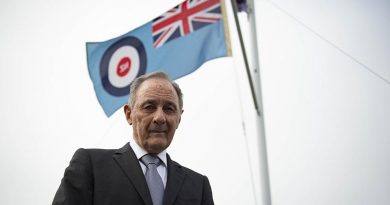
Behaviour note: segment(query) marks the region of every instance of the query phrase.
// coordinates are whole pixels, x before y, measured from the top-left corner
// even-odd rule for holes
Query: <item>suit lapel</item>
[[[164,203],[165,205],[169,205],[173,204],[180,190],[185,177],[185,173],[179,164],[178,164],[170,159],[169,155],[167,155],[168,171],[168,175],[165,193],[164,198]]]
[[[130,181],[136,189],[142,198],[145,204],[150,205],[152,205],[152,201],[142,169],[136,156],[134,152],[131,148],[129,144],[127,142],[127,144],[116,152],[113,156],[113,157],[126,175]]]

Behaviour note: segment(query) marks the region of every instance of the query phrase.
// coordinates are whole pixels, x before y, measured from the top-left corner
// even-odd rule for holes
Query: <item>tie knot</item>
[[[150,164],[154,164],[156,167],[160,165],[162,162],[158,157],[153,155],[148,154],[144,155],[141,159],[141,161],[145,166],[149,167]]]

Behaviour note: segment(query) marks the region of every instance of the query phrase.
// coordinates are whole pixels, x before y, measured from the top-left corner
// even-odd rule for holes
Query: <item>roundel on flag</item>
[[[131,36],[120,39],[109,47],[105,52],[102,57],[100,65],[100,74],[103,87],[109,94],[116,96],[124,96],[129,94],[129,88],[132,81],[138,76],[145,74],[147,62],[145,49],[141,41],[134,37]]]

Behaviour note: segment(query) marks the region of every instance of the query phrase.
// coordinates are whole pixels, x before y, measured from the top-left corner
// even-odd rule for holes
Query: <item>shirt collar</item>
[[[131,139],[129,143],[135,154],[138,160],[145,155],[149,153],[141,147],[136,143],[134,139]],[[166,150],[164,150],[157,155],[163,163],[166,168],[167,166],[167,161]]]

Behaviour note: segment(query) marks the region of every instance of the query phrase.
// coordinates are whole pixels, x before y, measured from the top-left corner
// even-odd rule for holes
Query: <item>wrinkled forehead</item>
[[[165,79],[157,78],[150,78],[152,79],[148,79],[141,84],[136,94],[136,101],[139,100],[154,100],[169,101],[178,105],[179,105],[179,99],[175,89],[171,83],[171,82]]]

